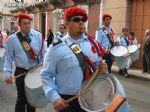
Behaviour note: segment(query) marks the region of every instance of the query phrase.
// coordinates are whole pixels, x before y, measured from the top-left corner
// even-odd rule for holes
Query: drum
[[[123,69],[127,67],[131,64],[131,60],[129,54],[128,53],[128,49],[126,47],[122,46],[116,46],[112,48],[110,52],[114,57],[114,59],[116,63],[119,68],[119,69]]]
[[[110,50],[110,52],[111,54],[116,57],[120,57],[123,56],[128,53],[128,49],[126,47],[122,46],[116,46],[114,47]]]
[[[5,48],[0,48],[0,58],[4,57],[5,53]]]
[[[98,74],[86,90],[83,88],[87,85],[88,81],[88,80],[84,82],[81,89],[79,93],[80,94],[84,93],[84,94],[79,96],[78,99],[79,103],[81,107],[82,108],[87,112],[103,112],[107,110],[109,110],[109,108],[111,108],[111,112],[117,112],[115,111],[122,108],[121,106],[125,101],[125,95],[122,86],[120,87],[121,84],[120,83],[114,76],[114,75],[104,73],[102,74]],[[115,104],[117,105],[112,105]]]
[[[130,55],[131,60],[132,62],[138,60],[139,58],[139,50],[137,45],[129,45],[128,48]]]
[[[42,85],[42,81],[40,77],[40,71],[42,68],[42,66],[39,67],[33,71],[31,72],[29,71],[25,77],[25,91],[27,99],[27,100],[29,103],[30,104],[34,107],[38,108],[46,106],[46,103],[47,105],[49,101],[44,92]]]
[[[128,48],[129,53],[135,53],[133,52],[137,51],[138,48],[137,45],[129,45]]]

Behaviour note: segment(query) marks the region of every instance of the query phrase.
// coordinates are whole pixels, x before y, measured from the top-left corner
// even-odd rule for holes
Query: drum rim
[[[119,46],[115,46],[112,48],[111,48],[110,52],[113,56],[118,57],[120,57],[128,53],[128,48],[124,46],[120,45]],[[114,55],[114,53],[112,53],[112,49],[116,47],[121,47],[125,49],[126,49],[126,53],[124,53],[123,55],[117,56],[119,55]]]
[[[112,100],[116,95],[118,91],[117,86],[116,85],[117,83],[114,77],[112,74],[109,74],[109,73],[103,73],[98,75],[106,75],[107,77],[109,77],[110,80],[111,80],[111,82],[114,84],[111,84],[111,87],[113,87],[114,92],[112,96],[110,96],[111,97],[111,99],[108,99],[109,102],[112,101]],[[81,97],[80,96],[78,97],[78,101],[80,105],[85,111],[87,111],[87,112],[103,112],[106,108],[108,105],[104,106],[102,109],[99,110],[96,110],[96,111],[92,111],[86,108],[85,108],[85,106],[82,105],[82,103],[81,103]],[[80,94],[81,90],[79,91],[79,94]],[[112,86],[112,85],[114,85]]]
[[[41,87],[42,85],[39,86],[35,88],[31,88],[29,86],[27,86],[28,84],[27,84],[27,81],[26,82],[27,79],[31,75],[34,75],[30,73],[33,73],[34,71],[31,72],[29,72],[26,74],[25,79],[24,79],[25,85],[27,87],[31,89],[35,89]],[[37,68],[35,71],[36,71],[42,68],[42,66]],[[42,82],[42,79],[40,78],[41,81]],[[40,77],[40,74],[39,77]],[[41,84],[42,84],[42,83]]]
[[[136,52],[138,49],[137,45],[129,45],[128,48],[129,53],[132,53]],[[136,48],[137,49],[133,51],[131,52],[130,52],[129,48],[131,47],[129,46],[135,46]]]

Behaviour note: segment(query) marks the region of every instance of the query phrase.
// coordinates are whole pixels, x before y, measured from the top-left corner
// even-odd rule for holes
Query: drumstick
[[[66,103],[72,102],[74,100],[80,96],[84,95],[86,93],[89,86],[95,78],[99,71],[99,69],[97,69],[91,77],[88,82],[86,86],[83,88],[85,90],[80,94],[78,94],[72,97],[67,100],[66,99]],[[56,110],[54,111],[58,112],[60,111]]]
[[[91,77],[86,85],[83,89],[84,91],[80,94],[76,95],[73,97],[65,101],[68,103],[74,100],[80,96],[84,95],[87,91],[88,88],[92,82],[95,78],[99,71],[99,69],[97,69],[93,75]]]

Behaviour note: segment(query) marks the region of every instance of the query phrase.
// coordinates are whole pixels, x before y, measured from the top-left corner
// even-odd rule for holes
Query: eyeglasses
[[[77,18],[71,18],[70,21],[77,22],[81,22],[79,21],[86,22],[86,18],[82,17],[84,18],[75,17]]]

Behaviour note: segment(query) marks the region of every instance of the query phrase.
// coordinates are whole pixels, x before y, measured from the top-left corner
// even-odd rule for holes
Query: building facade
[[[131,31],[135,32],[137,38],[142,47],[145,29],[150,28],[150,23],[149,18],[150,20],[150,15],[149,10],[150,0],[43,0],[39,1],[39,3],[35,2],[35,3],[31,0],[29,0],[32,1],[32,5],[28,5],[11,11],[12,14],[19,12],[25,12],[30,13],[33,17],[33,27],[38,30],[42,32],[44,38],[46,38],[46,35],[49,28],[53,29],[53,33],[58,31],[58,25],[63,22],[63,14],[66,8],[68,7],[77,6],[81,7],[85,9],[89,16],[88,20],[86,24],[86,28],[89,34],[94,37],[96,29],[100,26],[102,25],[102,19],[101,21],[102,13],[107,12],[111,14],[113,19],[112,18],[111,26],[113,29],[115,33],[115,38],[117,38],[121,33],[122,28],[127,27]],[[142,48],[140,50],[140,59],[136,62],[134,63],[132,67],[135,68],[140,68],[142,67],[141,60]]]

